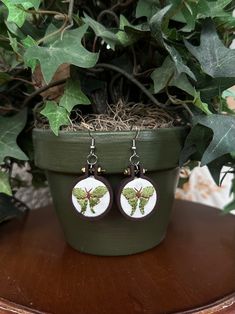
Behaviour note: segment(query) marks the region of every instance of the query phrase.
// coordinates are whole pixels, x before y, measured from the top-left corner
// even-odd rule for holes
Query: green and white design
[[[72,201],[74,206],[78,211],[80,213],[86,217],[97,217],[101,215],[106,211],[109,206],[110,202],[110,194],[108,189],[103,182],[98,180],[92,176],[78,182],[75,186],[72,191]]]
[[[157,194],[155,189],[151,182],[145,179],[141,178],[136,178],[129,182],[124,187],[121,193],[120,203],[123,210],[128,216],[135,218],[141,218],[146,216],[150,214],[154,209],[156,205],[157,199]]]

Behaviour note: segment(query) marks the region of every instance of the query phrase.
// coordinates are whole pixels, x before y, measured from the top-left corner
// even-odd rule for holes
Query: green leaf
[[[175,47],[168,45],[164,40],[168,38],[167,37],[163,30],[164,26],[164,20],[167,16],[167,15],[172,8],[172,5],[167,5],[153,16],[150,21],[150,28],[152,35],[156,40],[159,43],[167,50],[175,64],[176,69],[179,75],[182,73],[185,73],[193,79],[196,80],[195,76],[191,70],[185,65],[182,58],[180,54],[176,49]]]
[[[9,175],[7,173],[0,171],[0,193],[3,193],[8,195],[12,195],[12,192],[9,181]]]
[[[27,16],[27,12],[26,14],[25,10],[35,6],[36,10],[39,7],[40,1],[36,0],[20,1],[22,0],[2,0],[2,1],[6,6],[8,10],[8,16],[7,21],[10,22],[14,22],[18,27],[22,27],[24,23]]]
[[[162,44],[164,47],[164,43],[163,39],[167,37],[166,36],[164,33],[163,28],[163,23],[166,16],[169,12],[172,7],[172,5],[167,5],[162,9],[160,10],[150,19],[149,24],[152,35],[157,41],[157,42]]]
[[[235,78],[212,78],[208,76],[206,76],[198,78],[198,83],[196,87],[197,90],[200,91],[202,100],[206,102],[211,102],[211,101],[214,97],[218,97],[222,92],[223,91],[232,86],[235,85]]]
[[[70,124],[70,121],[68,117],[68,114],[65,108],[62,107],[57,105],[58,104],[54,101],[47,101],[46,104],[45,108],[40,112],[43,115],[48,119],[51,130],[55,133],[54,134],[58,136],[58,133],[61,126]]]
[[[200,92],[196,92],[195,90],[194,98],[193,102],[195,106],[201,110],[208,115],[211,114],[213,113],[209,110],[208,105],[207,103],[203,102],[202,101],[200,96]]]
[[[203,0],[204,5],[203,6],[199,8],[197,16],[197,18],[204,18],[211,17],[211,18],[228,16],[229,15],[225,10],[224,12],[224,8],[230,4],[233,0],[225,0],[207,1]]]
[[[42,0],[29,0],[25,1],[19,0],[11,0],[12,4],[16,4],[15,5],[19,4],[26,3],[26,5],[28,8],[35,7],[33,8],[38,9],[40,5],[41,1]]]
[[[187,78],[188,77],[184,74],[178,75],[176,68],[174,63],[169,56],[164,60],[164,61],[161,67],[158,68],[153,71],[151,75],[151,79],[153,80],[154,84],[154,93],[156,94],[158,93],[164,88],[168,85],[169,86],[174,86],[184,91],[189,94],[189,95],[194,96],[195,92],[195,90]]]
[[[96,35],[96,36],[100,37],[109,45],[112,50],[115,50],[115,46],[119,41],[114,33],[110,31],[105,27],[101,24],[90,17],[86,14],[83,15],[85,16],[83,19],[84,22],[92,28]]]
[[[200,46],[195,46],[191,45],[188,41],[185,41],[185,45],[194,57],[199,61],[204,72],[212,77],[235,77],[235,50],[230,49],[225,47],[218,37],[214,24],[211,21],[207,21],[202,29]]]
[[[235,209],[235,199],[233,200],[228,204],[224,207],[223,212],[225,214],[229,213],[233,210]]]
[[[81,89],[80,83],[79,81],[75,81],[71,79],[68,79],[66,83],[64,95],[62,97],[59,104],[62,108],[63,107],[70,113],[75,105],[82,105],[80,104],[86,105],[90,104],[90,101],[87,96],[83,93]]]
[[[143,17],[143,16],[147,17],[148,21],[159,9],[159,7],[160,5],[158,0],[139,0],[137,4],[136,11],[136,18]]]
[[[37,43],[31,36],[27,35],[28,36],[21,41],[23,45],[26,49],[28,48],[37,46]],[[34,71],[37,64],[37,61],[35,60],[27,60],[26,58],[25,63],[26,66],[31,68],[33,73],[33,71]]]
[[[119,30],[116,34],[116,36],[120,44],[125,47],[126,46],[133,44],[136,40],[137,41],[140,36],[144,36],[143,35],[139,28],[134,28],[134,29],[139,31],[137,32],[130,31],[132,26],[126,18],[122,15],[120,15],[120,21]],[[129,29],[129,33],[128,31]]]
[[[174,86],[182,90],[191,96],[194,96],[195,94],[195,89],[190,82],[187,77],[186,74],[183,73],[178,76],[175,76],[171,82],[170,81],[170,86]]]
[[[10,22],[14,22],[18,27],[22,27],[26,18],[26,12],[20,8],[13,4],[11,0],[2,0],[2,1],[6,6],[8,10],[8,16],[7,21]]]
[[[187,2],[183,2],[183,6],[181,11],[184,18],[184,21],[181,21],[186,23],[186,24],[182,29],[181,27],[181,31],[186,32],[190,32],[195,29],[196,21],[195,11],[191,7]],[[195,4],[198,5],[198,4],[199,3]]]
[[[83,21],[92,28],[96,35],[97,36],[102,38],[112,50],[115,50],[115,46],[117,45],[126,46],[133,44],[139,38],[143,36],[143,32],[147,32],[146,26],[145,24],[141,24],[136,26],[131,25],[127,19],[122,15],[120,15],[120,19],[119,30],[117,33],[113,33],[115,32],[109,30],[101,24],[90,17],[84,13],[85,17],[84,19],[83,17]]]
[[[178,74],[185,73],[194,80],[196,80],[194,73],[190,70],[188,66],[184,64],[183,60],[180,54],[175,48],[175,47],[165,44],[165,46],[169,53],[171,57],[175,64],[176,69],[177,69]]]
[[[37,46],[28,48],[24,56],[25,60],[28,62],[35,59],[39,60],[44,79],[45,79],[46,83],[50,82],[53,76],[60,65],[66,63],[72,64],[84,68],[90,68],[94,66],[98,60],[99,54],[90,52],[83,47],[81,40],[86,32],[88,25],[84,25],[76,29],[65,31],[62,40],[59,35],[55,37],[58,37],[54,40],[49,42],[46,46],[42,47]]]
[[[224,166],[229,162],[231,162],[231,157],[228,153],[227,155],[221,156],[220,158],[216,159],[207,165],[208,168],[213,179],[218,186],[221,184],[220,179],[221,175],[221,171],[223,167]]]
[[[151,79],[153,80],[154,84],[154,94],[156,94],[158,93],[168,85],[169,85],[171,78],[173,78],[175,70],[174,64],[170,57],[167,57],[164,61],[161,67],[158,68],[153,71],[151,75]]]
[[[18,53],[18,43],[16,38],[11,36],[10,32],[8,32],[9,42],[10,40],[10,45],[15,53]]]
[[[180,166],[181,166],[190,159],[196,161],[197,161],[201,160],[204,153],[206,149],[211,141],[213,134],[212,130],[202,125],[196,123],[201,119],[197,118],[195,124],[193,127],[190,131],[185,141],[183,149],[180,154]]]
[[[23,129],[25,125],[27,116],[26,111],[22,111],[19,113],[11,117],[0,117],[0,163],[1,165],[4,161],[5,157],[12,157],[16,159],[24,160],[28,159],[26,155],[24,153],[18,146],[16,142],[16,140],[19,134]]]
[[[7,28],[9,31],[10,32],[18,38],[24,38],[25,36],[21,30],[15,23],[11,22],[5,21],[5,26],[6,24]]]
[[[234,152],[235,144],[235,118],[234,116],[214,114],[212,115],[204,116],[197,122],[200,124],[207,127],[213,131],[213,137],[209,145],[203,155],[202,160],[202,165],[205,165],[222,156],[226,154]]]

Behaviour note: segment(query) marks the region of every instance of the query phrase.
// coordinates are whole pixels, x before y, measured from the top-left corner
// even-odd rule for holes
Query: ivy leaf
[[[194,57],[199,61],[204,72],[214,78],[219,77],[235,77],[235,50],[230,49],[225,47],[218,37],[214,24],[209,20],[205,24],[202,30],[200,46],[195,46],[191,45],[188,41],[185,41],[185,45]]]
[[[19,148],[16,142],[16,140],[19,134],[23,129],[25,125],[27,116],[26,111],[22,111],[19,113],[11,117],[0,117],[0,163],[1,165],[4,161],[5,157],[12,157],[16,159],[24,160],[28,159],[24,152]]]
[[[69,125],[70,121],[68,117],[68,113],[67,113],[66,109],[60,106],[54,101],[47,101],[45,107],[40,113],[48,119],[51,130],[53,131],[56,136],[58,136],[58,133],[61,126],[65,125]]]
[[[212,115],[204,116],[197,122],[201,125],[205,126],[213,131],[213,137],[209,145],[204,153],[202,157],[202,165],[205,165],[222,156],[226,154],[234,152],[235,142],[235,118],[234,116],[214,114]]]
[[[50,82],[53,76],[60,65],[66,63],[72,64],[76,66],[84,68],[88,68],[93,67],[96,63],[98,59],[99,55],[98,53],[92,53],[85,49],[82,44],[81,41],[88,28],[88,25],[84,25],[76,29],[67,31],[66,31],[61,39],[59,34],[54,41],[49,41],[46,46],[42,47],[36,46],[28,48],[24,56],[25,60],[28,62],[35,59],[39,60],[44,79],[46,83]]]
[[[221,172],[223,167],[230,162],[231,162],[231,157],[229,154],[225,154],[227,155],[222,156],[219,158],[213,161],[207,165],[207,166],[214,181],[218,186],[221,185]]]
[[[96,35],[97,36],[103,38],[104,41],[109,45],[112,50],[115,50],[115,46],[119,41],[114,33],[110,31],[105,27],[101,24],[90,17],[86,14],[83,15],[85,16],[83,19],[84,22],[91,27]]]
[[[71,79],[68,79],[66,83],[64,95],[62,97],[59,104],[62,108],[63,107],[70,113],[75,105],[81,104],[86,105],[90,104],[90,101],[87,96],[83,93],[81,89],[80,83],[79,81],[75,81]]]
[[[185,65],[180,54],[174,47],[167,44],[166,45],[165,39],[167,39],[167,37],[163,30],[163,25],[164,19],[172,8],[172,5],[167,5],[162,9],[155,14],[150,20],[150,29],[153,37],[167,50],[175,64],[178,74],[185,73],[193,79],[196,80],[195,76],[191,70]]]
[[[224,0],[208,1],[202,0],[204,1],[201,1],[204,5],[200,7],[198,11],[197,18],[202,18],[211,17],[211,18],[228,16],[229,15],[225,10],[224,12],[224,8],[230,4],[233,0]],[[196,6],[198,5],[196,4],[195,4]]]
[[[222,91],[223,91],[234,85],[235,85],[235,77],[233,78],[214,78],[207,76],[205,76],[198,79],[198,83],[196,87],[197,90],[200,91],[202,100],[206,102],[211,102],[212,98],[216,97],[219,95],[221,95]]]
[[[126,18],[122,15],[120,15],[120,21],[119,30],[116,34],[116,36],[120,44],[125,47],[126,46],[133,44],[134,42],[138,40],[139,37],[143,35],[141,29],[137,27],[133,27],[136,31],[134,32],[129,30],[132,30],[132,26]]]
[[[159,9],[159,7],[160,5],[158,0],[139,0],[137,4],[136,11],[136,18],[143,17],[143,16],[147,17],[148,21]]]
[[[10,22],[14,22],[18,27],[22,27],[26,18],[26,12],[19,7],[13,4],[11,0],[2,0],[2,1],[6,6],[8,10],[8,16],[7,21]]]
[[[224,207],[223,212],[225,214],[229,213],[233,210],[235,210],[235,197],[231,202]]]
[[[194,80],[196,80],[196,78],[194,74],[189,68],[187,65],[185,65],[180,54],[179,53],[175,48],[166,44],[165,45],[165,46],[169,53],[171,57],[175,64],[176,68],[178,72],[178,74],[185,73]]]
[[[15,23],[11,22],[5,21],[5,26],[6,24],[7,28],[11,34],[15,35],[17,38],[21,38],[21,39],[25,37],[25,36],[21,30]]]
[[[30,0],[26,1],[16,0],[2,0],[3,4],[4,3],[8,10],[8,16],[7,21],[10,22],[14,22],[18,27],[22,27],[24,23],[27,16],[27,12],[24,11],[34,6],[36,9],[39,7],[40,1],[38,0]]]
[[[119,30],[117,33],[115,33],[109,30],[101,24],[90,17],[84,13],[85,17],[84,19],[83,17],[83,21],[92,28],[96,35],[97,36],[102,38],[112,50],[115,50],[115,46],[118,45],[127,46],[133,44],[139,37],[143,36],[143,32],[147,30],[146,29],[145,24],[138,25],[136,26],[132,26],[126,18],[122,15],[120,15],[120,19]]]
[[[190,131],[185,141],[184,146],[180,154],[180,161],[179,165],[182,166],[190,159],[196,161],[200,161],[206,149],[211,141],[213,135],[212,130],[202,125],[198,124],[197,123],[198,120],[196,120],[195,124],[191,130]]]
[[[27,35],[28,36],[21,41],[23,45],[26,49],[28,48],[37,46],[37,43],[31,36]],[[33,73],[33,71],[34,71],[37,64],[37,61],[35,60],[25,60],[25,64],[26,66],[31,68]]]
[[[36,9],[38,9],[40,5],[41,1],[42,0],[29,0],[25,1],[19,0],[11,0],[12,4],[16,4],[14,5],[25,3],[23,2],[27,3],[27,6],[28,8],[33,7]]]
[[[11,196],[12,194],[12,192],[9,181],[9,175],[7,173],[0,171],[0,193],[3,193]]]
[[[149,22],[151,32],[153,37],[160,43],[164,46],[164,40],[162,39],[166,38],[166,36],[163,30],[163,23],[164,19],[169,12],[172,7],[172,5],[167,5],[162,9],[158,11],[155,15],[153,15]]]
[[[151,77],[154,83],[154,93],[156,94],[158,93],[168,85],[169,86],[174,86],[184,91],[189,94],[189,95],[194,96],[195,92],[195,90],[187,78],[188,77],[184,74],[178,75],[174,63],[169,56],[164,60],[164,61],[161,67],[160,67],[156,69],[152,72]]]
[[[175,67],[174,69],[174,64],[170,57],[167,57],[164,61],[161,67],[158,68],[153,71],[151,75],[151,79],[153,80],[154,84],[154,94],[156,94],[158,93],[168,85],[171,79],[174,75]]]
[[[202,101],[200,96],[200,92],[196,92],[195,90],[194,98],[193,102],[195,106],[208,115],[213,113],[209,110],[208,105],[207,103],[203,102]]]
[[[18,54],[18,43],[16,38],[11,36],[10,32],[6,32],[8,33],[8,37],[10,42],[10,45],[15,53]]]

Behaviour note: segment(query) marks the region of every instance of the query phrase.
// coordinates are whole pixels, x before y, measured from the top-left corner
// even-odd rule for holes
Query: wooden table
[[[99,257],[79,253],[66,245],[56,217],[51,207],[31,212],[24,221],[11,221],[0,226],[0,313],[15,313],[92,314],[157,314],[180,313],[235,313],[235,216],[222,216],[219,211],[213,208],[182,201],[176,201],[174,211],[166,239],[161,245],[147,252],[127,257]]]

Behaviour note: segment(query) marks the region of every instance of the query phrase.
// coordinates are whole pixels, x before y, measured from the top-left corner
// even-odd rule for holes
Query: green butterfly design
[[[95,212],[94,207],[100,203],[101,199],[108,191],[107,187],[103,186],[99,186],[97,187],[89,190],[81,188],[74,188],[72,192],[72,194],[76,197],[77,201],[81,207],[81,214],[85,214],[87,210],[88,204],[90,205],[90,209],[93,214],[95,214]]]
[[[154,187],[150,186],[146,186],[148,187],[141,187],[139,190],[135,188],[132,188],[128,187],[123,189],[122,195],[126,198],[128,202],[131,206],[132,207],[131,216],[133,216],[137,208],[137,207],[139,203],[139,208],[142,215],[146,214],[144,210],[147,203],[148,203],[151,196],[153,196],[155,190]]]

